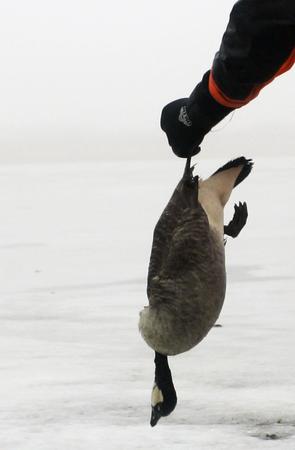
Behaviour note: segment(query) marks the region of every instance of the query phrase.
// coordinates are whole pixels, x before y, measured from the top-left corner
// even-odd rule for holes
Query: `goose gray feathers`
[[[233,188],[246,178],[252,169],[253,162],[243,156],[231,161],[219,169],[206,180],[200,180],[197,176],[193,176],[193,169],[188,158],[183,176],[155,227],[147,281],[147,293],[149,305],[140,312],[139,328],[144,340],[155,352],[155,382],[152,394],[152,410],[151,425],[154,426],[162,416],[168,415],[176,406],[177,399],[168,362],[167,356],[176,355],[189,350],[198,344],[207,334],[216,322],[223,305],[226,287],[226,279],[224,245],[224,233],[236,238],[247,221],[247,203],[235,205],[235,212],[232,221],[224,227],[223,209],[229,198]]]

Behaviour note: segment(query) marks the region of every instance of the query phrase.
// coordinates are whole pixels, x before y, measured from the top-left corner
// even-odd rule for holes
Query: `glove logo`
[[[192,122],[189,117],[186,108],[186,106],[182,106],[180,110],[180,111],[179,115],[178,120],[184,124],[185,126],[190,127],[192,126]]]

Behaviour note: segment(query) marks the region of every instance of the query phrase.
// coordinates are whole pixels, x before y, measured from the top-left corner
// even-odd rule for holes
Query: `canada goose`
[[[167,356],[174,355],[187,351],[199,343],[214,325],[220,313],[225,296],[226,280],[224,246],[224,233],[235,238],[246,223],[248,214],[246,203],[235,205],[233,220],[224,227],[223,209],[230,196],[232,189],[247,177],[253,166],[252,160],[241,157],[227,163],[206,180],[199,180],[198,176],[193,177],[193,169],[188,158],[183,176],[155,227],[148,274],[147,293],[149,304],[140,312],[139,329],[145,341],[155,352],[155,379],[152,394],[152,405],[151,426],[155,426],[160,417],[169,415],[176,406],[177,398],[170,371]]]

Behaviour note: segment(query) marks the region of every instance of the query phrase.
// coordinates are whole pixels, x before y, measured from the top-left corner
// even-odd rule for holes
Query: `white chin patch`
[[[162,392],[158,387],[156,384],[155,384],[152,391],[151,404],[152,407],[156,406],[159,403],[163,403],[164,400]]]

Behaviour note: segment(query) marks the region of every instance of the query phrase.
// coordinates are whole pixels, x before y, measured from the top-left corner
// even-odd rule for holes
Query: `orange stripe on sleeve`
[[[229,97],[224,94],[215,81],[211,70],[209,78],[209,91],[212,96],[216,101],[224,106],[232,108],[237,108],[241,107],[245,105],[258,96],[260,90],[270,83],[278,76],[284,73],[290,69],[295,62],[295,50],[294,48],[287,60],[286,60],[272,78],[254,87],[249,95],[244,99],[233,99]]]

